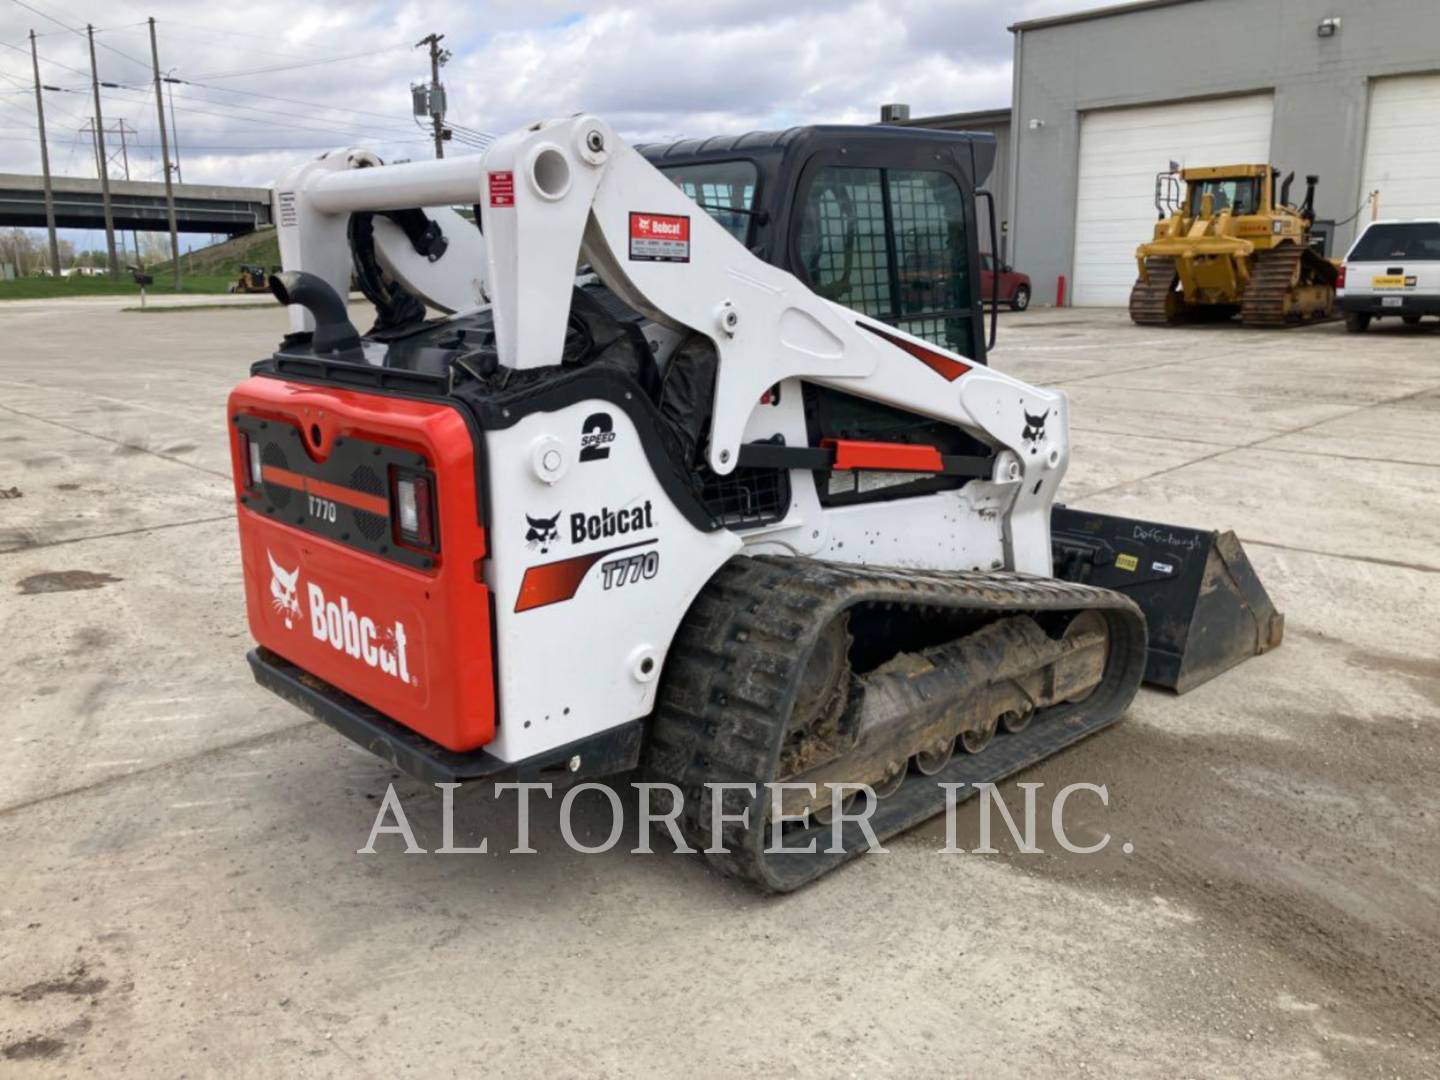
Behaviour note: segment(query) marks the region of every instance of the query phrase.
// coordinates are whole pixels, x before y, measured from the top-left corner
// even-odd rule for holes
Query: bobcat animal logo
[[[1037,416],[1024,411],[1026,423],[1021,436],[1030,446],[1030,453],[1035,454],[1038,450],[1039,444],[1045,437],[1045,425],[1050,409]]]
[[[558,520],[562,512],[558,512],[550,518],[539,518],[526,514],[529,527],[526,536],[527,546],[533,550],[538,547],[541,554],[548,553],[550,545],[559,539]]]
[[[284,618],[287,630],[293,628],[294,621],[300,617],[300,607],[298,602],[297,589],[300,568],[296,567],[293,571],[288,571],[281,566],[267,548],[267,555],[272,572],[271,588],[273,608]]]

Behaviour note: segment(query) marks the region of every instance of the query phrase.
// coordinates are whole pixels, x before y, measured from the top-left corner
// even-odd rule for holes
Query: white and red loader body
[[[728,559],[743,551],[926,570],[1012,570],[1045,577],[1051,573],[1050,509],[1070,457],[1065,395],[1035,388],[818,296],[791,274],[759,259],[597,118],[583,115],[540,123],[501,138],[482,156],[383,167],[358,150],[330,154],[290,172],[275,189],[284,268],[316,275],[344,296],[351,273],[346,223],[352,213],[420,208],[445,225],[450,247],[437,260],[418,255],[393,223],[376,218],[376,240],[385,268],[437,308],[462,312],[489,304],[501,366],[521,373],[558,364],[578,265],[587,263],[609,291],[662,329],[706,334],[719,356],[704,462],[720,478],[739,466],[743,446],[780,437],[788,448],[809,446],[800,383],[825,386],[955,426],[993,451],[988,473],[952,490],[854,506],[823,506],[807,473],[797,468],[783,517],[744,533],[696,521],[662,468],[646,408],[627,392],[544,399],[524,414],[478,418],[442,393],[343,380],[343,365],[260,372],[236,388],[229,403],[251,630],[264,651],[449,754],[484,753],[509,766],[566,752],[572,769],[594,739],[649,715],[675,632],[697,594]],[[938,471],[941,455],[924,447],[841,442],[836,467]],[[445,208],[478,205],[480,232]],[[311,312],[291,306],[292,330],[315,330]]]

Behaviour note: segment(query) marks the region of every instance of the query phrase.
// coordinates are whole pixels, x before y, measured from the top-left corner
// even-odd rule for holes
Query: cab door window
[[[958,352],[972,355],[969,308],[971,289],[968,271],[964,207],[959,186],[950,174],[934,170],[887,170],[887,184],[898,266],[896,321],[899,328]]]
[[[812,288],[818,295],[876,318],[890,319],[894,312],[889,244],[887,238],[883,175],[880,169],[827,167],[819,170],[811,183],[803,209],[798,252]]]
[[[950,174],[936,170],[907,170],[830,166],[816,171],[803,200],[797,247],[800,263],[812,289],[818,294],[964,355],[974,355],[965,212],[960,187]]]

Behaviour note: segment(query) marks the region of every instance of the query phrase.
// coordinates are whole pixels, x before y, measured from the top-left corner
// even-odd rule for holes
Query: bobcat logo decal
[[[548,553],[549,545],[559,540],[558,523],[561,511],[547,519],[526,515],[529,528],[526,535],[527,546],[533,550],[538,547],[542,555]]]
[[[1045,438],[1045,425],[1050,409],[1037,416],[1025,411],[1024,414],[1026,423],[1021,436],[1030,446],[1030,454],[1038,453],[1039,444]]]
[[[293,628],[293,622],[300,617],[300,607],[298,602],[297,589],[300,567],[288,571],[278,564],[273,555],[267,549],[267,555],[272,572],[270,588],[272,596],[272,606],[284,619],[287,630]]]

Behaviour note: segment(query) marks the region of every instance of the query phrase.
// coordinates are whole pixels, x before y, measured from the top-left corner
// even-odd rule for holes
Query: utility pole
[[[428,92],[428,105],[433,127],[435,155],[438,160],[444,157],[444,136],[443,118],[446,110],[445,92],[439,78],[439,69],[450,57],[450,52],[441,49],[439,44],[445,35],[432,33],[416,43],[416,48],[428,44],[431,69],[431,81]]]
[[[35,32],[30,30],[30,39],[34,76],[38,126],[44,186],[44,196],[51,270],[53,277],[60,278],[61,272],[54,207],[54,201],[45,128],[42,89],[39,72]]]
[[[95,125],[105,227],[110,276],[118,281],[120,268],[117,263],[115,237],[107,164],[104,144],[103,119],[94,41],[94,27],[87,23],[87,32],[92,72],[92,84],[95,109]]]
[[[161,144],[168,219],[175,290],[179,293],[181,286],[181,271],[178,246],[177,225],[165,116],[164,100],[162,94],[155,23],[153,17],[148,19],[152,56],[152,64]]]

